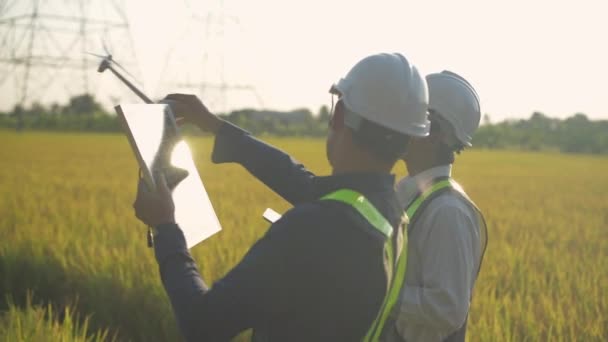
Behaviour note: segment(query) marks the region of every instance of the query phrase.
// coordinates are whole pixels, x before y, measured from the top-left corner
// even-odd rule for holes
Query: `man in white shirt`
[[[410,223],[408,227],[408,255],[405,282],[395,309],[393,333],[408,341],[464,341],[471,296],[486,246],[486,227],[481,213],[456,183],[450,179],[454,155],[470,145],[471,139],[480,122],[480,108],[479,99],[473,87],[462,77],[449,71],[427,75],[429,94],[429,116],[431,123],[431,132],[428,137],[412,139],[404,159],[409,175],[397,183],[397,194],[400,202],[410,215]]]

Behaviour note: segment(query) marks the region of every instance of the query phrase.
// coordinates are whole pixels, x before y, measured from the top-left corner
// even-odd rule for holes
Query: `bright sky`
[[[362,57],[375,52],[402,52],[425,73],[448,69],[463,75],[475,86],[482,100],[483,111],[495,121],[509,117],[529,117],[533,111],[540,111],[552,117],[565,117],[581,111],[592,118],[608,119],[608,38],[608,2],[601,0],[530,0],[392,1],[386,0],[364,1],[342,0],[336,1],[224,0],[224,25],[219,24],[221,1],[191,1],[191,7],[180,1],[159,0],[139,1],[127,1],[127,9],[140,69],[140,77],[150,95],[158,98],[166,92],[179,90],[178,83],[219,82],[222,77],[228,83],[253,85],[265,108],[285,110],[306,107],[316,112],[320,106],[329,102],[328,87]],[[251,91],[227,91],[225,104],[207,90],[209,105],[217,110],[261,106]],[[190,19],[192,12],[212,21],[208,29],[202,22]]]

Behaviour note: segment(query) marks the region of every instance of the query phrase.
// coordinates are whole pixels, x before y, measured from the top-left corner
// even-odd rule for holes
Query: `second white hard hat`
[[[434,73],[426,76],[429,92],[429,111],[449,123],[452,129],[454,138],[464,146],[471,146],[471,141],[474,133],[479,125],[481,116],[480,103],[479,98],[474,88],[464,78],[459,75],[449,71],[443,71],[440,73]]]
[[[417,68],[402,55],[397,53],[381,53],[364,58],[351,69],[346,76],[333,85],[330,92],[340,95],[343,102],[347,109],[362,118],[394,131],[410,136],[423,137],[429,135],[430,125],[428,118],[428,92],[425,78],[421,76]]]

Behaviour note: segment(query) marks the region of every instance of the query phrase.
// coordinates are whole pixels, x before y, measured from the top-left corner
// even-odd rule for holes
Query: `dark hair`
[[[387,128],[365,119],[361,119],[361,123],[358,129],[353,129],[353,139],[358,145],[366,148],[378,158],[383,161],[393,163],[400,159],[405,152],[409,141],[409,136],[403,134]]]

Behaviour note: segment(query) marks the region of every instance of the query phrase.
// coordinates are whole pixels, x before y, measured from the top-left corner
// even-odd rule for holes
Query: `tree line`
[[[527,150],[558,150],[562,152],[573,153],[608,154],[608,120],[589,120],[586,115],[579,113],[565,119],[550,118],[539,112],[534,112],[529,119],[509,120],[494,124],[490,123],[488,117],[484,118],[484,123],[478,130],[473,139],[473,144],[478,147],[491,148],[517,148]]]
[[[484,116],[483,122],[473,138],[474,147],[496,149],[553,150],[570,153],[608,154],[608,120],[590,120],[581,112],[565,119],[550,118],[539,112],[534,112],[529,119],[507,120],[497,123],[492,123],[488,115]],[[35,103],[26,108],[17,106],[7,113],[0,113],[0,127],[18,130],[41,130],[103,132],[121,132],[121,126],[115,114],[110,114],[89,94],[71,97],[66,105],[54,104],[47,106]],[[226,114],[220,114],[223,118],[257,135],[292,136],[304,136],[321,137],[326,135],[330,116],[328,106],[322,106],[316,114],[307,109],[299,109],[287,112],[248,109],[236,110]],[[187,134],[202,134],[194,127],[184,127],[183,131]]]

